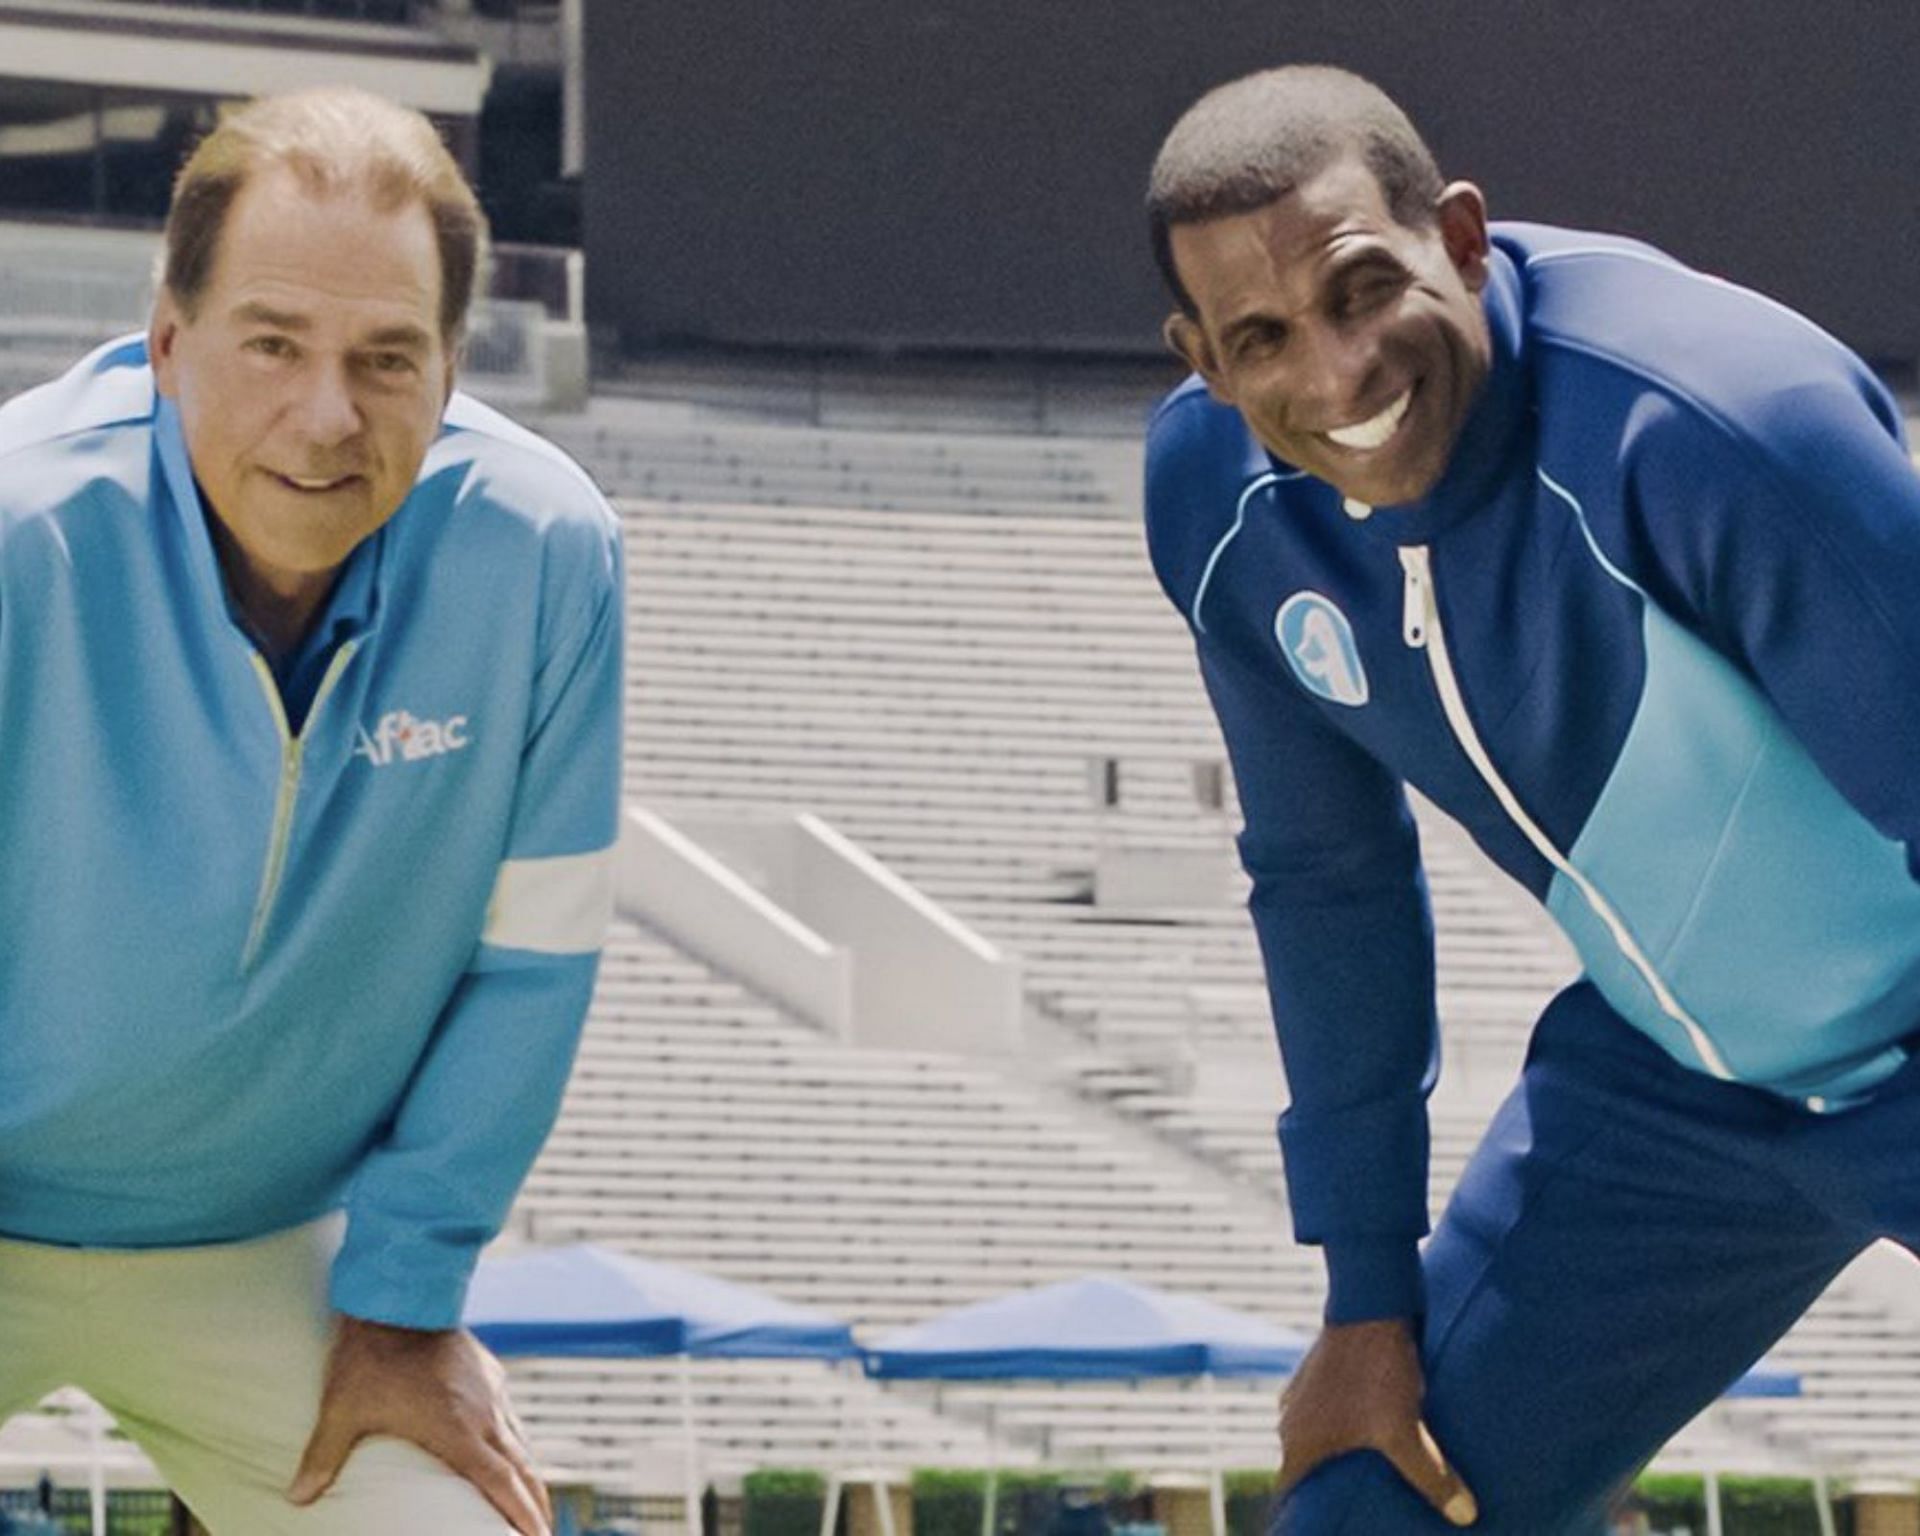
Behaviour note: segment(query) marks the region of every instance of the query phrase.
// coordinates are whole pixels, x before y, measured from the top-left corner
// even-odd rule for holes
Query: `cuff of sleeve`
[[[1349,1238],[1325,1243],[1324,1254],[1329,1276],[1329,1290],[1324,1319],[1327,1324],[1343,1324],[1397,1317],[1412,1317],[1424,1311],[1424,1285],[1417,1244],[1410,1238]]]
[[[366,1321],[435,1332],[460,1326],[466,1295],[478,1253],[437,1248],[405,1255],[394,1249],[383,1254],[378,1268],[354,1250],[350,1228],[348,1243],[336,1259],[330,1275],[329,1304],[334,1311]]]

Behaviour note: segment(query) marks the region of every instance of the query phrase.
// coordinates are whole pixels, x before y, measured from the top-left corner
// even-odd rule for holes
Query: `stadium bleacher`
[[[1138,448],[1120,440],[794,426],[615,400],[551,426],[621,500],[630,569],[627,797],[671,816],[812,810],[1025,964],[1028,1052],[1004,1062],[850,1048],[805,1026],[630,924],[615,936],[563,1117],[514,1214],[518,1240],[596,1241],[712,1270],[880,1329],[1018,1286],[1110,1269],[1311,1328],[1322,1299],[1317,1258],[1290,1245],[1271,1123],[1282,1096],[1251,930],[1232,902],[1105,911],[1092,896],[1104,849],[1161,849],[1230,860],[1231,819],[1195,795],[1193,769],[1223,756],[1182,628],[1155,588],[1137,529]],[[891,1467],[1048,1461],[1149,1468],[1272,1461],[1272,1387],[1221,1387],[1206,1420],[1190,1387],[890,1387],[790,1362],[701,1362],[691,1376],[707,1471],[873,1459]],[[1804,1379],[1803,1399],[1722,1406],[1689,1428],[1663,1454],[1664,1466],[1916,1475],[1920,1333],[1872,1295],[1843,1281],[1787,1340],[1778,1357]],[[1440,995],[1451,1064],[1435,1102],[1434,1202],[1443,1200],[1521,1054],[1538,1003],[1572,973],[1566,947],[1459,835],[1419,807],[1440,929]],[[680,1380],[671,1362],[517,1362],[518,1400],[547,1462],[610,1487],[660,1487],[680,1425]],[[1118,804],[1089,793],[1091,770],[1118,764]]]
[[[1022,964],[1026,1045],[1006,1058],[855,1047],[806,1024],[629,920],[615,929],[560,1122],[513,1212],[509,1243],[598,1242],[748,1282],[849,1319],[868,1335],[1013,1288],[1109,1269],[1311,1330],[1323,1301],[1319,1257],[1292,1245],[1273,1122],[1284,1101],[1263,978],[1230,852],[1236,817],[1196,788],[1224,757],[1183,628],[1154,585],[1139,530],[1140,432],[1152,366],[760,357],[627,360],[584,410],[534,423],[587,465],[622,510],[629,570],[627,800],[689,823],[805,810],[821,817]],[[516,1400],[549,1471],[606,1488],[665,1493],[680,1479],[683,1393],[690,1393],[705,1477],[777,1466],[1073,1466],[1158,1471],[1273,1464],[1274,1384],[890,1384],[799,1361],[522,1361],[511,1364]],[[1864,1264],[1835,1284],[1775,1354],[1804,1384],[1801,1398],[1720,1404],[1680,1432],[1659,1467],[1920,1480],[1920,1291],[1908,1266],[1904,1310]],[[1433,1102],[1432,1206],[1438,1212],[1521,1061],[1539,1005],[1575,971],[1567,945],[1456,830],[1416,803],[1435,906],[1446,1069]],[[0,400],[49,377],[107,337],[141,327],[149,302],[154,235],[96,211],[92,228],[33,217],[0,225]],[[511,37],[498,79],[524,87],[578,6],[488,0],[226,0],[221,6],[45,0],[14,25],[76,16],[94,37],[148,9],[147,36],[193,21],[202,64],[248,32],[349,38],[357,70],[428,40],[350,38],[363,22],[406,33],[435,11],[442,37]],[[471,336],[467,384],[506,409],[531,411],[570,392],[586,341],[502,290]],[[84,1399],[70,1391],[0,1429],[0,1482],[89,1459]],[[1101,869],[1114,854],[1160,855],[1218,869],[1220,900],[1100,901]],[[113,112],[139,111],[118,78],[87,99],[86,131],[107,142]],[[159,1480],[127,1441],[108,1445],[115,1483]],[[27,165],[37,127],[18,119],[13,160]],[[291,77],[310,67],[292,46],[273,47]]]
[[[1091,1268],[1116,1268],[1304,1326],[1318,1313],[1320,1280],[1311,1257],[1288,1248],[1272,1122],[1280,1094],[1257,959],[1243,913],[1229,906],[1108,915],[1091,904],[1092,869],[1104,845],[1226,850],[1227,826],[1192,795],[1189,766],[1221,756],[1183,633],[1154,588],[1125,499],[969,510],[975,496],[860,506],[860,434],[834,434],[833,508],[797,508],[751,484],[776,472],[781,429],[721,424],[701,451],[725,472],[657,499],[625,500],[631,592],[628,796],[672,814],[804,807],[822,815],[1025,963],[1034,1057],[1002,1068],[854,1052],[765,1013],[743,1033],[750,998],[677,1022],[656,987],[664,955],[618,962],[596,1008],[588,1055],[556,1139],[522,1202],[539,1237],[592,1236],[751,1281],[871,1325],[922,1318],[945,1305]],[[1908,1472],[1920,1342],[1903,1319],[1838,1285],[1780,1352],[1806,1383],[1804,1400],[1723,1406],[1687,1429],[1662,1458],[1667,1466]],[[1537,1005],[1573,971],[1560,939],[1452,830],[1421,809],[1440,929],[1441,1001],[1450,1050],[1471,1065],[1436,1096],[1433,1197],[1442,1201],[1519,1058]],[[1165,1389],[947,1389],[939,1413],[995,1412],[1013,1454],[1170,1466],[1200,1452]],[[1040,480],[1062,463],[1058,443],[979,442],[956,434],[947,447],[954,482],[1028,453]],[[1271,1394],[1254,1390],[1222,1408],[1228,1457],[1259,1466],[1271,1456]],[[1121,763],[1122,804],[1098,807],[1087,790],[1090,760]],[[821,453],[817,428],[792,430],[796,456]],[[876,462],[897,463],[902,445],[872,433]],[[597,437],[574,439],[592,467]]]

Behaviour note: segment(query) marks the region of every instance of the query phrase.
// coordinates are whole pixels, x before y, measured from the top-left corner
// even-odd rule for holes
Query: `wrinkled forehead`
[[[420,200],[386,201],[353,186],[319,189],[285,169],[268,168],[241,188],[228,215],[211,274],[210,298],[221,307],[264,304],[280,311],[337,312],[395,323],[406,319],[436,325],[441,275],[437,243],[430,214]]]
[[[1401,258],[1419,235],[1396,222],[1375,177],[1362,161],[1349,159],[1336,162],[1277,200],[1249,212],[1172,228],[1169,235],[1180,274],[1203,317],[1219,326],[1252,307],[1287,313],[1311,305],[1347,265],[1378,253]]]

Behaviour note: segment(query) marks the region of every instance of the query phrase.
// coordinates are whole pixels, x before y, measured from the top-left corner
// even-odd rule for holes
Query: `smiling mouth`
[[[350,484],[358,478],[355,474],[330,477],[311,477],[282,474],[276,472],[274,477],[287,487],[304,494],[320,494],[340,489]]]
[[[1393,438],[1408,412],[1415,390],[1411,386],[1379,413],[1367,420],[1323,432],[1321,436],[1336,446],[1349,450],[1370,451],[1380,448]]]

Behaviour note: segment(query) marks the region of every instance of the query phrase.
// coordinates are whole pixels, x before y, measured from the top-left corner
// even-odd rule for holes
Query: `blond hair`
[[[160,279],[190,319],[212,276],[219,239],[235,197],[257,171],[278,165],[292,171],[315,196],[360,193],[385,212],[419,201],[431,218],[441,266],[440,327],[450,345],[461,337],[486,251],[486,219],[459,166],[426,116],[354,87],[322,87],[254,100],[225,118],[196,148],[176,178],[164,233]]]

